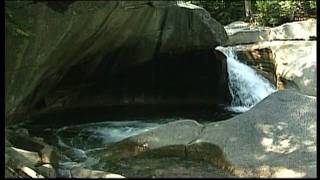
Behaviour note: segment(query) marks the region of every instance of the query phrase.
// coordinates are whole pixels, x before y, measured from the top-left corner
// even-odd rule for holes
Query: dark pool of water
[[[63,110],[41,114],[34,116],[34,121],[28,123],[23,125],[29,132],[33,136],[43,137],[47,143],[58,146],[65,146],[85,150],[100,147],[107,144],[116,142],[128,137],[132,136],[157,127],[165,123],[182,119],[192,119],[204,124],[211,122],[224,120],[239,114],[234,112],[229,111],[222,107],[203,105],[156,105],[140,106],[122,106],[107,108],[97,108],[75,109]]]
[[[165,123],[182,119],[192,119],[204,124],[211,122],[224,120],[239,114],[226,110],[222,107],[198,105],[192,105],[176,106],[170,105],[164,106],[150,106],[126,106],[107,108],[93,108],[64,110],[35,115],[33,121],[23,125],[29,132],[31,136],[43,137],[45,142],[58,148],[62,155],[60,160],[61,168],[64,170],[70,168],[75,164],[80,163],[86,163],[87,168],[105,166],[99,170],[104,170],[106,166],[100,163],[98,157],[90,157],[90,151],[122,140],[126,138],[155,128]],[[133,159],[113,164],[109,164],[107,169],[116,173],[120,173],[129,177],[200,177],[224,177],[228,176],[218,169],[205,163],[194,163],[189,160],[172,158],[164,158],[162,159]],[[149,164],[150,168],[146,168],[145,164]]]
[[[63,126],[96,122],[113,121],[127,121],[134,120],[138,119],[145,122],[157,122],[161,123],[161,120],[166,119],[193,119],[199,122],[211,122],[224,120],[232,117],[239,114],[228,110],[221,106],[205,105],[137,105],[133,106],[124,106],[104,107],[100,107],[82,108],[74,109],[58,110],[46,113],[39,114],[35,114],[32,118],[34,121],[28,124],[29,127],[35,127],[38,125],[42,127],[46,126],[54,128],[58,128]]]

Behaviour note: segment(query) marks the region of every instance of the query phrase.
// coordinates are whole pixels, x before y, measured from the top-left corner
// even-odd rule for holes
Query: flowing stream
[[[127,170],[126,174],[134,173],[133,177],[144,174],[152,174],[153,170],[145,170],[144,165],[151,160],[145,159],[132,162],[127,162],[123,164],[133,163],[132,166],[140,166],[141,172],[128,169],[136,167],[123,167],[118,164],[110,164],[106,161],[102,160],[99,153],[107,146],[131,136],[153,129],[165,123],[181,119],[195,119],[201,123],[211,122],[217,120],[221,120],[230,118],[230,114],[234,113],[233,115],[247,111],[267,96],[277,90],[264,78],[256,73],[256,71],[238,60],[232,48],[217,47],[217,49],[224,53],[227,57],[227,62],[229,77],[229,87],[233,98],[231,106],[219,112],[210,113],[208,109],[202,107],[197,109],[193,108],[193,111],[188,111],[188,114],[181,114],[173,113],[174,115],[166,115],[166,118],[158,116],[148,116],[144,113],[144,119],[134,118],[127,110],[121,113],[124,116],[119,119],[105,118],[102,121],[90,123],[85,123],[74,125],[67,124],[58,125],[58,119],[63,122],[60,118],[53,119],[54,124],[51,125],[47,123],[40,124],[36,123],[28,127],[33,135],[42,134],[46,142],[57,147],[61,153],[58,175],[62,177],[70,177],[69,170],[75,166],[82,166],[86,168],[100,170],[108,169],[118,173]],[[159,160],[154,160],[150,165],[157,169],[171,166],[178,169],[182,167],[181,163],[185,165],[190,164],[183,169],[183,173],[192,175],[199,173],[199,177],[213,176],[211,173],[217,174],[218,170],[212,169],[206,164],[199,165],[187,160],[171,159],[166,159],[165,161]],[[76,112],[72,112],[72,122],[79,122],[80,114]],[[182,170],[175,170],[171,168],[173,174]],[[116,115],[115,110],[111,114]],[[57,117],[59,116],[49,115],[51,117]],[[138,161],[142,164],[137,165]],[[170,171],[170,168],[165,171]],[[181,173],[176,176],[181,176]]]
[[[262,76],[257,73],[254,69],[243,63],[239,61],[232,47],[217,47],[216,49],[222,52],[226,55],[227,59],[227,63],[229,79],[229,86],[232,97],[232,101],[231,106],[229,109],[236,112],[244,112],[250,109],[262,100],[272,93],[276,91],[276,88],[266,79]]]

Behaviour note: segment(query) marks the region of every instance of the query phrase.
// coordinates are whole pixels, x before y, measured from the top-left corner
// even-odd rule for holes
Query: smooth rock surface
[[[275,58],[276,66],[276,73],[281,77],[287,80],[294,82],[297,86],[299,91],[304,94],[312,96],[316,96],[317,92],[317,55],[316,51],[317,41],[299,41],[297,42],[283,42],[278,46],[271,46]]]
[[[102,159],[102,162],[135,156],[140,154],[149,150],[165,147],[173,145],[181,145],[185,146],[190,143],[198,137],[200,132],[203,127],[202,125],[193,120],[182,120],[168,123],[159,127],[155,130],[151,130],[125,139],[119,142],[109,145],[102,149],[97,150],[88,152],[88,156],[92,156],[99,159]],[[181,149],[178,151],[181,152]],[[180,130],[183,129],[183,131]]]
[[[307,96],[292,90],[284,90],[273,93],[250,110],[242,114],[230,119],[222,121],[209,123],[202,126],[191,120],[181,120],[166,124],[160,127],[124,140],[114,145],[114,148],[123,151],[123,147],[119,145],[132,143],[150,145],[150,148],[146,148],[138,153],[125,153],[114,159],[105,158],[116,164],[119,159],[124,158],[136,157],[137,160],[139,156],[152,158],[187,157],[194,161],[208,162],[226,173],[239,177],[316,177],[316,98],[311,96]],[[105,150],[105,155],[110,151]]]
[[[293,171],[295,175],[289,174],[281,175],[288,177],[293,177],[297,174],[301,177],[316,177],[316,98],[308,96],[289,90],[282,90],[274,93],[259,103],[249,111],[225,121],[217,122],[206,125],[202,135],[197,141],[214,143],[221,148],[227,158],[234,168],[235,175],[240,176],[247,176],[260,177],[264,176],[271,177],[279,177],[276,171],[280,168],[284,168],[288,171]]]
[[[104,171],[93,170],[77,167],[76,167],[71,170],[72,179],[73,178],[124,178],[126,177],[117,174],[104,172]]]
[[[229,37],[228,45],[241,44],[252,43],[256,43],[265,41],[280,40],[293,40],[302,39],[307,40],[312,37],[316,37],[316,19],[308,19],[310,20],[303,21],[291,22],[283,24],[283,25],[271,28],[269,27],[263,27],[251,25],[247,23],[239,21],[233,22],[226,26],[224,26]]]
[[[72,1],[55,3],[47,2],[32,2],[28,4],[18,1],[8,1],[6,5],[5,42],[5,83],[6,119],[15,119],[16,114],[44,111],[48,109],[116,105],[140,104],[175,103],[228,103],[227,73],[225,59],[219,59],[217,54],[213,50],[216,46],[224,44],[227,39],[227,35],[222,25],[210,17],[209,13],[202,8],[185,3],[165,1]],[[21,115],[24,122],[27,116]]]

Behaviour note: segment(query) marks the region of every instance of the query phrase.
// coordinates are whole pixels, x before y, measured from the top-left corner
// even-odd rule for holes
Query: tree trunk
[[[251,4],[251,0],[245,0],[245,13],[246,17],[251,17],[252,13]]]

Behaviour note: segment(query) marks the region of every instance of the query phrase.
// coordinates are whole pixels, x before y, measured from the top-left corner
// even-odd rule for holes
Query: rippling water
[[[86,150],[94,148],[102,147],[108,144],[120,141],[126,138],[155,128],[161,125],[162,120],[159,123],[151,122],[150,123],[141,121],[110,121],[106,122],[103,122],[84,124],[72,126],[67,126],[60,128],[55,131],[56,136],[59,140],[58,142],[59,146],[79,148],[79,149]]]

